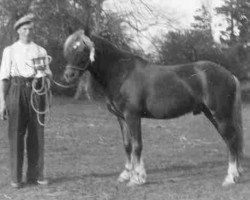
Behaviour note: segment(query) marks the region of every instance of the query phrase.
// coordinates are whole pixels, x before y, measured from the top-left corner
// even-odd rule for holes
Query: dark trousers
[[[24,150],[26,147],[27,157],[27,162],[28,168],[26,177],[28,181],[34,181],[38,180],[43,179],[44,157],[44,127],[39,124],[37,118],[37,114],[33,109],[30,102],[32,89],[31,84],[32,79],[30,79],[19,77],[12,77],[10,83],[10,87],[9,92],[7,98],[7,102],[9,118],[8,131],[10,150],[10,158],[11,174],[11,178],[13,182],[22,182],[22,172],[24,156]],[[37,96],[34,100],[35,106],[42,110],[44,109],[45,103],[44,96]],[[44,115],[40,115],[40,120],[43,124],[44,120]]]

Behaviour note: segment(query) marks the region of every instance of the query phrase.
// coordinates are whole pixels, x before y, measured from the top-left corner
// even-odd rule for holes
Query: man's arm
[[[6,98],[9,88],[9,80],[7,79],[2,79],[4,80],[0,80],[0,119],[3,120],[7,119],[7,113],[6,102]]]
[[[0,71],[0,119],[4,120],[7,116],[6,103],[6,98],[9,88],[10,69],[11,67],[11,49],[10,47],[6,47],[3,52]]]

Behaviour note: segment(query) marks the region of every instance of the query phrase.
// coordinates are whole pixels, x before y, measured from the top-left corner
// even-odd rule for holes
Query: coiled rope
[[[32,109],[36,112],[37,116],[38,123],[42,126],[45,126],[45,114],[49,113],[50,114],[51,103],[52,101],[51,82],[50,78],[46,75],[45,71],[46,69],[46,65],[50,64],[52,60],[52,57],[47,55],[46,57],[39,57],[34,59],[38,59],[42,59],[42,63],[37,64],[36,65],[34,60],[33,61],[34,65],[32,66],[27,63],[25,64],[35,70],[35,78],[32,80],[31,87],[32,87],[30,101]],[[41,110],[42,105],[41,107],[40,101],[42,100],[43,95],[45,100],[44,105],[44,110]],[[49,60],[47,62],[46,64],[44,60],[45,58]],[[37,74],[40,73],[41,77],[36,77]],[[44,120],[42,121],[40,117],[43,115]]]
[[[66,85],[59,83],[53,79],[51,77],[51,79],[45,74],[43,76],[39,78],[34,78],[32,82],[32,88],[30,102],[33,110],[36,112],[37,116],[38,123],[42,126],[45,126],[45,122],[42,122],[41,118],[41,115],[44,115],[43,117],[45,118],[45,114],[51,114],[50,110],[51,110],[52,95],[51,88],[51,81],[58,86],[64,88],[71,88],[76,86],[76,84],[68,85]],[[40,110],[38,101],[36,100],[41,97],[45,95],[44,110]],[[40,72],[44,73],[45,70],[47,68],[43,68],[44,64],[40,65],[35,66],[37,67],[31,66],[27,63],[28,66],[36,69],[39,67],[43,67],[39,70],[36,70],[36,73]],[[84,69],[78,69],[80,70],[84,70],[87,68],[90,63],[89,61],[85,66]],[[49,56],[50,58],[47,64],[49,64],[52,60],[53,59]],[[39,79],[41,79],[41,81],[39,84]],[[39,86],[40,83],[40,88]]]
[[[42,126],[45,126],[45,122],[43,122],[42,121],[40,117],[42,116],[40,115],[44,115],[43,117],[45,118],[45,114],[50,114],[51,104],[52,100],[51,83],[50,78],[46,76],[44,76],[40,78],[34,78],[32,82],[32,88],[30,102],[31,100],[31,105],[34,111],[36,112],[37,116],[38,123]],[[42,110],[38,107],[40,107],[38,101],[37,101],[39,97],[41,99],[42,96],[46,96],[44,98],[45,100],[44,105],[44,109]],[[41,83],[40,84],[38,80],[41,79]],[[39,84],[41,85],[40,88],[39,86],[38,88]],[[45,121],[45,119],[43,120]]]

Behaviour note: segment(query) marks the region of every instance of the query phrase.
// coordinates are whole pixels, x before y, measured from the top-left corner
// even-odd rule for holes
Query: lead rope
[[[46,70],[46,65],[43,59],[42,63],[43,62],[42,64],[38,65],[34,65],[34,67],[30,66],[27,62],[27,66],[31,67],[36,70],[35,71],[36,75],[35,76],[39,73],[43,74],[42,75],[41,77],[37,78],[36,77],[32,80],[31,87],[32,87],[30,101],[32,109],[34,110],[37,116],[38,123],[42,126],[45,126],[45,113],[46,115],[48,113],[51,118],[51,111],[50,113],[52,99],[51,84],[50,78],[43,72]],[[43,95],[45,100],[44,103],[44,110],[41,110],[41,103],[42,97]],[[49,60],[47,64],[48,66],[52,60],[51,56],[46,56]],[[41,115],[44,115],[44,121],[43,119],[44,122],[42,122],[41,117]],[[42,57],[36,59],[40,59],[40,58],[44,59],[43,57]],[[37,68],[40,67],[44,67],[40,69]],[[39,79],[41,79],[41,82],[39,82]],[[35,61],[33,61],[34,63],[35,64]]]
[[[38,123],[42,126],[45,126],[45,122],[43,122],[41,120],[40,116],[43,115],[45,116],[46,113],[48,113],[50,117],[51,111],[50,113],[51,107],[52,97],[51,86],[51,82],[49,78],[45,76],[44,76],[42,77],[41,78],[41,86],[42,87],[38,88],[39,82],[38,83],[38,78],[34,78],[34,79],[32,82],[32,86],[31,97],[30,102],[31,100],[31,105],[34,111],[36,112],[37,116]],[[37,102],[38,97],[41,97],[41,96],[45,96],[44,109],[45,110],[40,110],[38,100]],[[40,99],[42,98],[38,98]],[[43,120],[45,121],[45,119]]]

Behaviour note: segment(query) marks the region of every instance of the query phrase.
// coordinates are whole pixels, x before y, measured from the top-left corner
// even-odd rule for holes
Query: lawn
[[[45,171],[50,181],[49,186],[27,186],[21,189],[17,190],[10,187],[8,152],[8,140],[6,132],[6,122],[0,122],[1,129],[0,138],[0,200],[10,199],[17,200],[91,200],[169,200],[228,200],[232,199],[239,200],[250,200],[250,105],[243,105],[243,111],[245,142],[245,159],[243,165],[245,171],[239,184],[228,187],[221,187],[222,182],[227,171],[227,151],[224,143],[214,128],[204,116],[187,115],[173,120],[142,120],[142,126],[144,147],[143,155],[149,179],[145,185],[136,187],[130,187],[117,182],[118,175],[124,169],[124,153],[119,125],[114,116],[108,112],[103,102],[87,102],[58,97],[54,99],[50,118],[47,123],[46,130]]]

